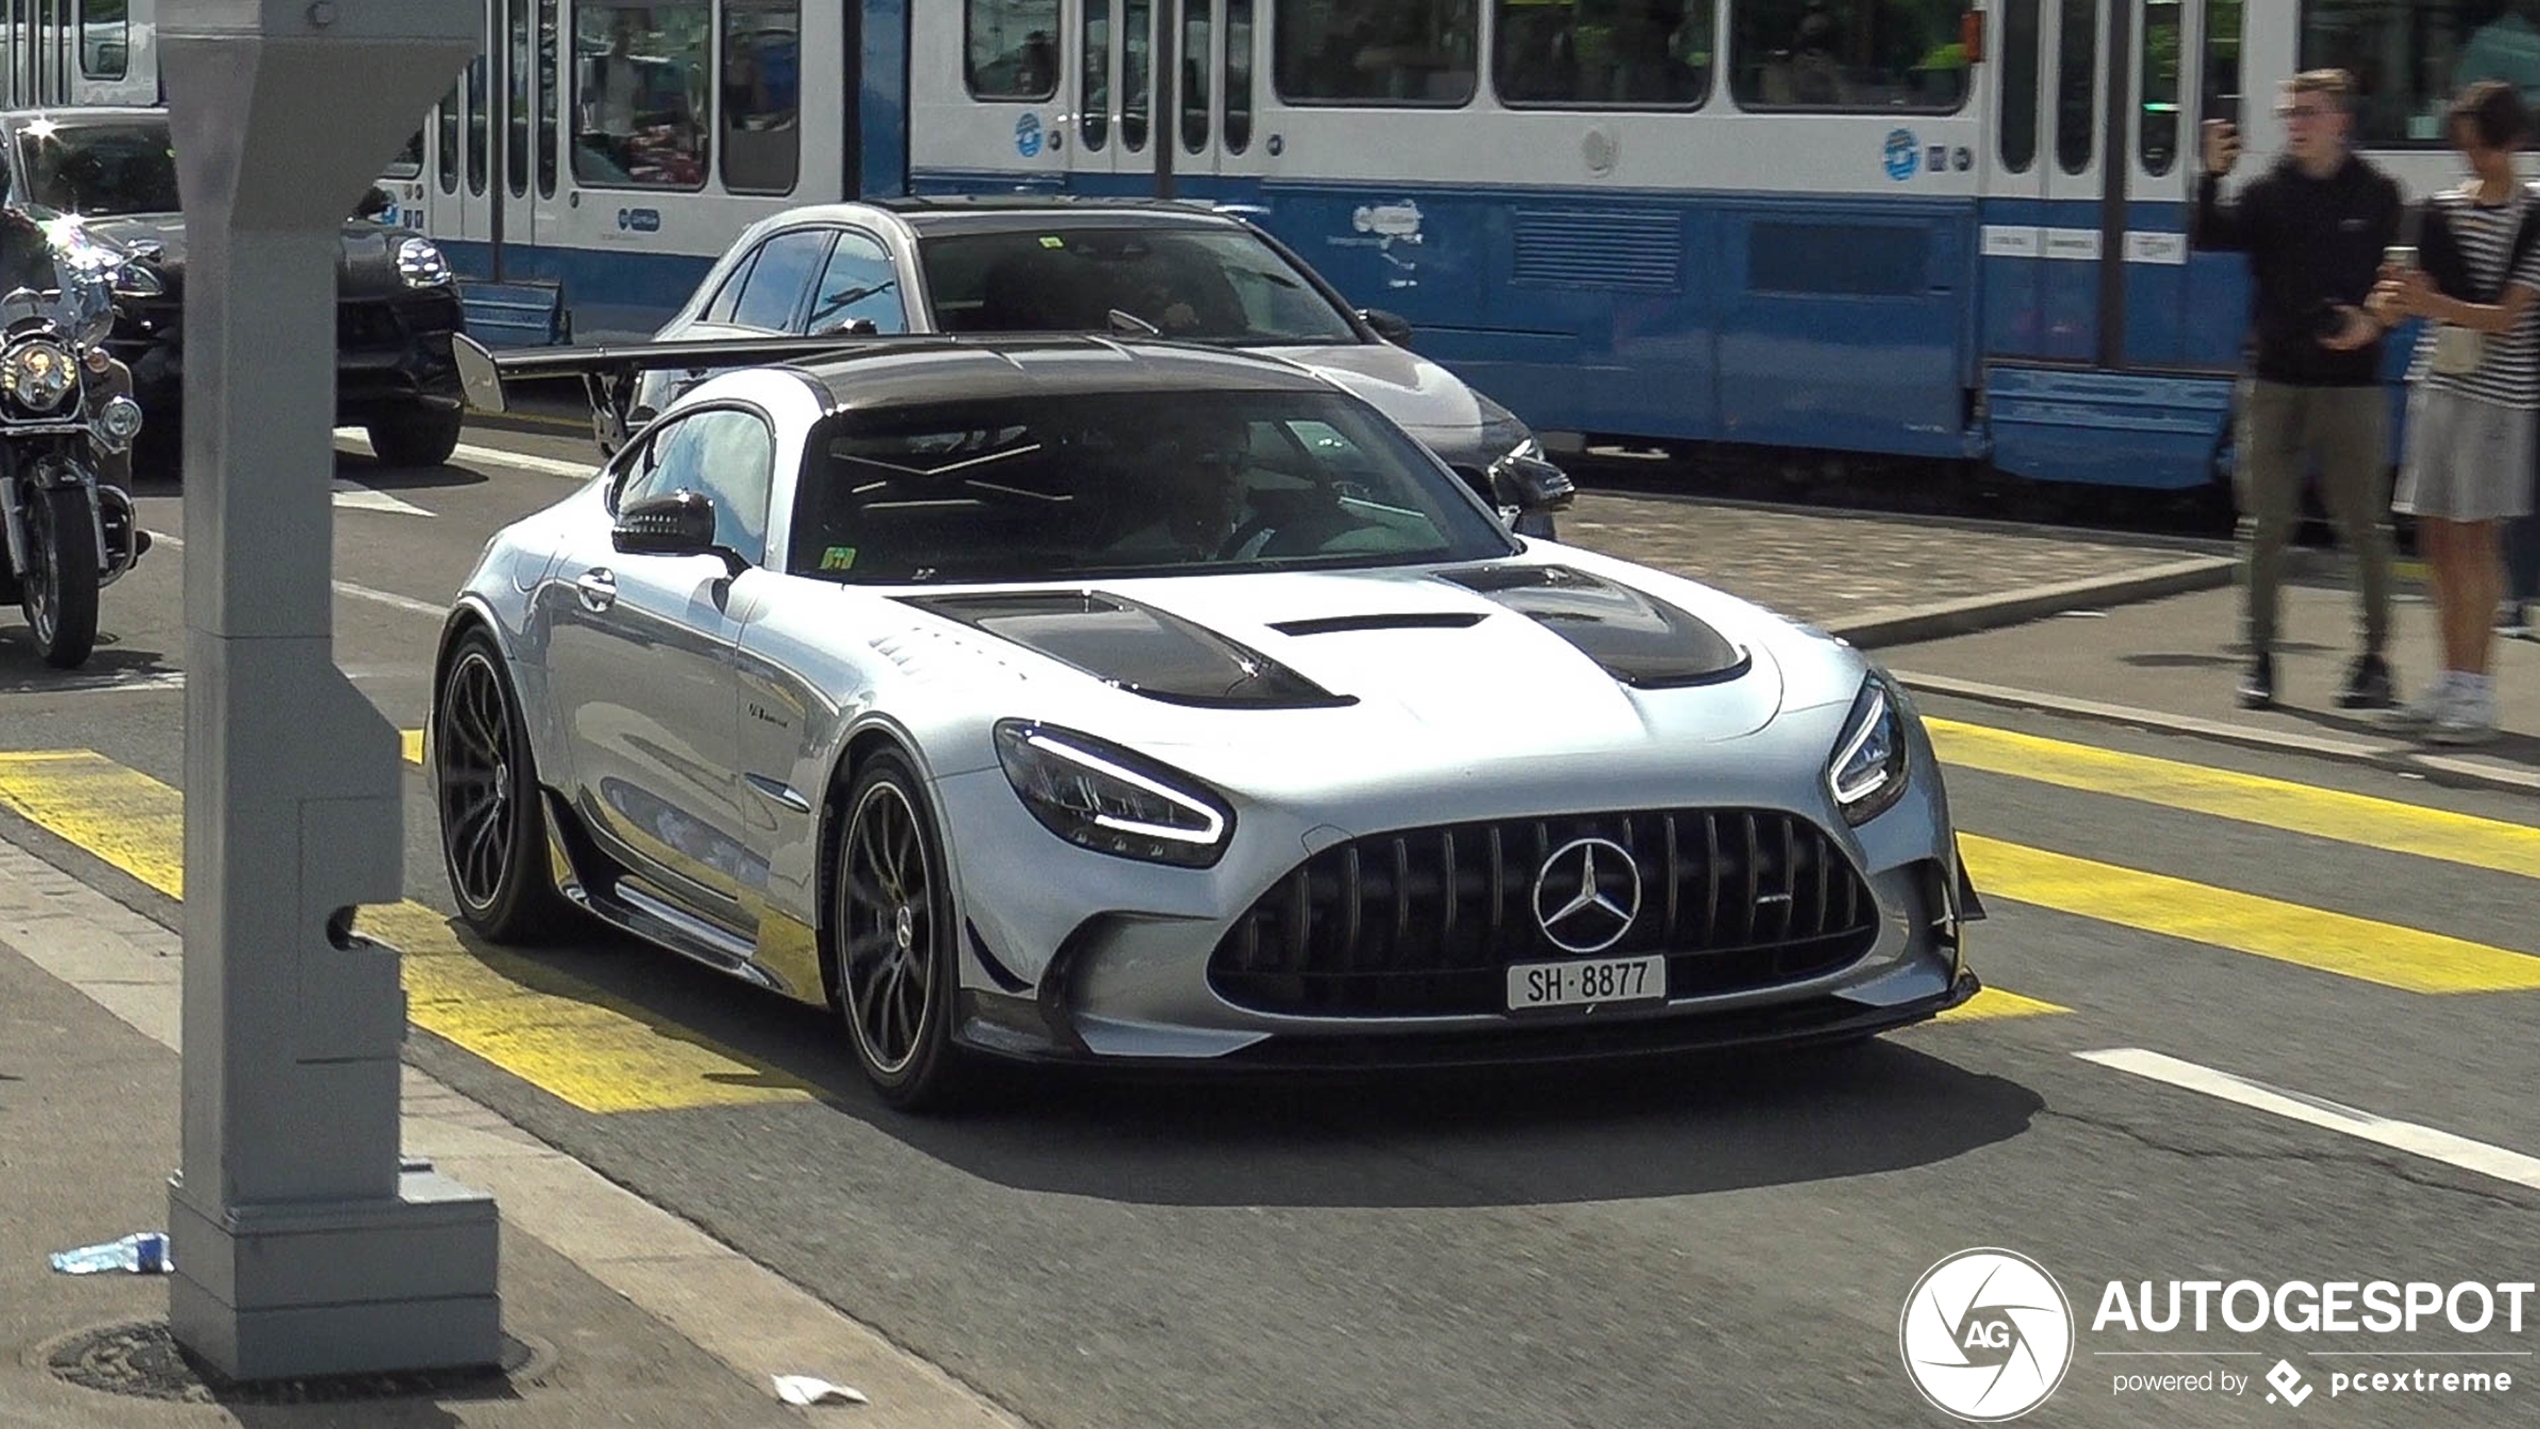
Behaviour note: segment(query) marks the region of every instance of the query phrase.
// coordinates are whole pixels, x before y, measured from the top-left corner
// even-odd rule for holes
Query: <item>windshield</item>
[[[41,120],[25,124],[18,136],[22,168],[29,180],[29,201],[63,213],[88,217],[181,212],[181,204],[168,123],[162,119],[97,119],[65,121]]]
[[[796,502],[789,568],[794,573],[858,583],[992,583],[1131,574],[1179,575],[1465,561],[1507,556],[1516,549],[1506,533],[1422,448],[1345,395],[1320,393],[1199,391],[1016,397],[846,414],[816,435]]]
[[[1028,231],[951,235],[922,239],[919,246],[937,329],[948,332],[1105,331],[1115,308],[1173,338],[1229,344],[1354,343],[1361,340],[1346,316],[1273,249],[1246,232],[1052,226]]]

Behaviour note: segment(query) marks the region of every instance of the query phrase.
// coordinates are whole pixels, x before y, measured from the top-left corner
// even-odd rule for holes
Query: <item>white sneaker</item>
[[[2492,683],[2456,688],[2451,707],[2435,719],[2424,737],[2430,742],[2448,745],[2462,745],[2487,742],[2498,734],[2496,709]]]
[[[2396,729],[2425,729],[2436,725],[2453,711],[2461,695],[2461,686],[2457,672],[2447,671],[2428,684],[2415,699],[2404,706],[2385,711],[2379,721],[2386,727]]]

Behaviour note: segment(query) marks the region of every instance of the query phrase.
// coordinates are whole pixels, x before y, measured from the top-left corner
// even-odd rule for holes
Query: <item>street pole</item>
[[[400,1158],[400,1051],[406,1019],[396,954],[352,935],[352,909],[402,894],[402,765],[397,733],[333,662],[331,609],[337,269],[344,225],[359,196],[482,42],[480,0],[161,0],[159,34],[189,246],[184,387],[186,690],[181,1166],[170,1182],[170,1328],[176,1340],[237,1380],[482,1366],[501,1361],[497,1212],[491,1198]]]

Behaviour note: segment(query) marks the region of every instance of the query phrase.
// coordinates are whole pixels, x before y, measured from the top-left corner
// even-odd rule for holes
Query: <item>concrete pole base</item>
[[[171,1242],[188,1247],[171,1274],[169,1327],[175,1338],[229,1377],[240,1381],[498,1366],[503,1344],[499,1296],[494,1292],[499,1256],[499,1221],[494,1200],[415,1163],[401,1172],[398,1199],[200,1208],[188,1197],[181,1173],[170,1180]]]

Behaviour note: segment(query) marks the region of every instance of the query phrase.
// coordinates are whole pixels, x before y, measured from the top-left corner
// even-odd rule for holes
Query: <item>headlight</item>
[[[0,384],[16,402],[34,412],[51,412],[67,398],[77,377],[71,353],[54,343],[32,339],[12,348],[0,362]]]
[[[1885,677],[1874,672],[1868,677],[1853,706],[1827,766],[1828,787],[1848,823],[1857,827],[1884,812],[1901,798],[1908,784],[1908,747],[1903,726],[1903,699]]]
[[[1190,777],[1085,735],[1025,721],[1001,721],[994,730],[998,753],[1008,779],[1027,808],[1054,833],[1081,847],[1117,856],[1194,868],[1212,867],[1224,853],[1235,819],[1230,807]]]
[[[404,240],[398,251],[398,267],[408,285],[417,288],[427,288],[445,285],[452,281],[452,272],[445,257],[435,244],[426,239],[418,237]]]
[[[100,429],[115,450],[120,451],[129,447],[144,425],[144,411],[129,397],[117,395],[104,404],[98,419]]]

